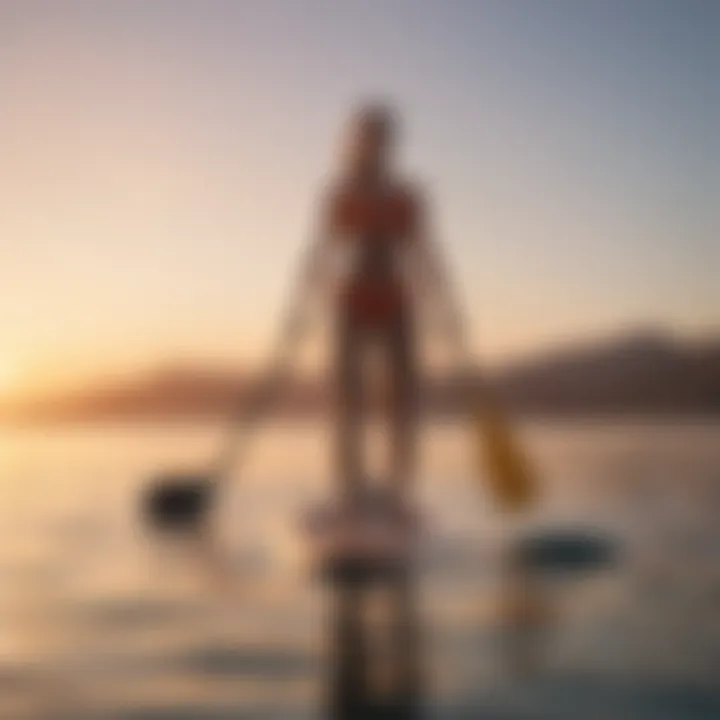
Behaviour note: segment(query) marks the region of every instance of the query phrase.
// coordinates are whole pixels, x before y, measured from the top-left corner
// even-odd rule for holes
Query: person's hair
[[[395,112],[385,103],[374,102],[361,105],[351,116],[349,131],[345,152],[345,158],[346,172],[352,176],[362,172],[366,169],[363,165],[369,160],[359,152],[358,142],[361,135],[371,133],[377,138],[379,155],[386,156],[392,145],[393,141],[397,133],[397,117]],[[372,158],[373,162],[382,161],[382,157]]]
[[[354,119],[356,126],[371,130],[380,134],[385,142],[389,141],[394,133],[397,121],[395,113],[387,104],[376,102],[365,104],[357,109],[355,115]]]

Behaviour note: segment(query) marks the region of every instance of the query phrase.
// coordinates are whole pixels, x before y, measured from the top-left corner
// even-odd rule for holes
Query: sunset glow
[[[342,14],[333,3],[241,2],[86,3],[4,3],[0,9],[0,44],[3,48],[0,131],[0,286],[6,299],[0,311],[3,342],[28,361],[28,382],[63,381],[178,359],[244,364],[265,357],[300,253],[313,225],[317,197],[334,165],[344,122],[354,104],[369,93],[391,98],[404,117],[400,164],[431,188],[436,225],[483,356],[492,360],[523,355],[572,339],[612,333],[622,327],[648,324],[681,333],[706,332],[720,324],[713,211],[718,186],[716,125],[720,104],[711,68],[718,66],[717,44],[707,21],[669,12],[655,36],[647,5],[534,3],[406,2],[359,4]],[[16,370],[7,368],[2,386],[16,386]],[[375,38],[369,53],[362,37]]]
[[[20,374],[16,368],[10,362],[0,358],[0,398],[12,394],[18,390],[20,383]]]

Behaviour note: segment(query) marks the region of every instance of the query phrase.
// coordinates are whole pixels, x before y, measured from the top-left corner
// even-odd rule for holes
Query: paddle
[[[472,420],[473,448],[478,476],[488,482],[492,496],[503,511],[512,512],[525,510],[533,504],[538,495],[538,484],[535,472],[528,457],[522,448],[513,430],[509,416],[504,409],[496,391],[485,377],[464,341],[460,332],[455,332],[455,348],[464,369],[463,376],[470,379],[472,386]]]
[[[167,471],[153,477],[141,498],[141,514],[145,523],[156,529],[189,531],[201,528],[208,516],[218,492],[231,476],[231,470],[239,464],[246,450],[253,430],[282,387],[294,355],[295,350],[305,331],[309,321],[308,307],[313,289],[311,284],[313,263],[315,262],[319,246],[312,246],[305,271],[289,305],[287,320],[281,330],[277,347],[264,374],[247,395],[243,394],[238,401],[217,459],[203,472]]]
[[[531,466],[512,430],[509,418],[501,403],[497,393],[481,370],[468,345],[467,325],[444,259],[438,245],[433,240],[431,233],[423,232],[417,245],[418,253],[415,257],[418,273],[422,278],[420,287],[430,290],[429,295],[435,300],[429,307],[432,321],[441,332],[463,378],[471,381],[472,423],[474,454],[480,478],[486,478],[496,501],[504,511],[520,511],[531,505],[537,494],[537,483]]]
[[[262,378],[251,389],[249,394],[241,398],[218,456],[211,466],[204,472],[165,472],[155,477],[149,484],[142,499],[142,513],[146,522],[159,529],[190,529],[199,527],[208,514],[214,497],[231,475],[231,470],[241,459],[248,446],[252,431],[281,388],[292,357],[293,343],[282,342],[270,366]]]
[[[521,511],[533,504],[537,497],[538,491],[537,481],[529,460],[513,433],[508,418],[498,405],[486,402],[477,403],[473,411],[473,420],[478,464],[482,474],[486,477],[495,500],[504,511]]]

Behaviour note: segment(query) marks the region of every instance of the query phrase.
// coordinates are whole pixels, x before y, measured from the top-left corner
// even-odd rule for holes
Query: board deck
[[[349,507],[330,502],[320,504],[306,512],[303,519],[302,529],[311,569],[321,579],[336,582],[366,582],[391,579],[407,574],[413,567],[423,527],[419,514],[408,508],[399,509],[381,505],[366,504]]]

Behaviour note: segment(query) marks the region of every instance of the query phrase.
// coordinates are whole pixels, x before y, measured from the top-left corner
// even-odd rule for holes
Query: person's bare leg
[[[417,384],[412,331],[408,317],[401,317],[391,331],[387,340],[388,344],[390,365],[390,375],[392,383],[391,402],[392,482],[390,490],[392,500],[400,507],[407,503],[415,467],[417,415]]]
[[[358,498],[361,492],[362,478],[362,464],[361,460],[362,444],[362,380],[361,353],[363,342],[358,330],[346,317],[339,321],[338,329],[336,366],[337,378],[337,410],[336,465],[340,483],[343,502],[352,505]]]

